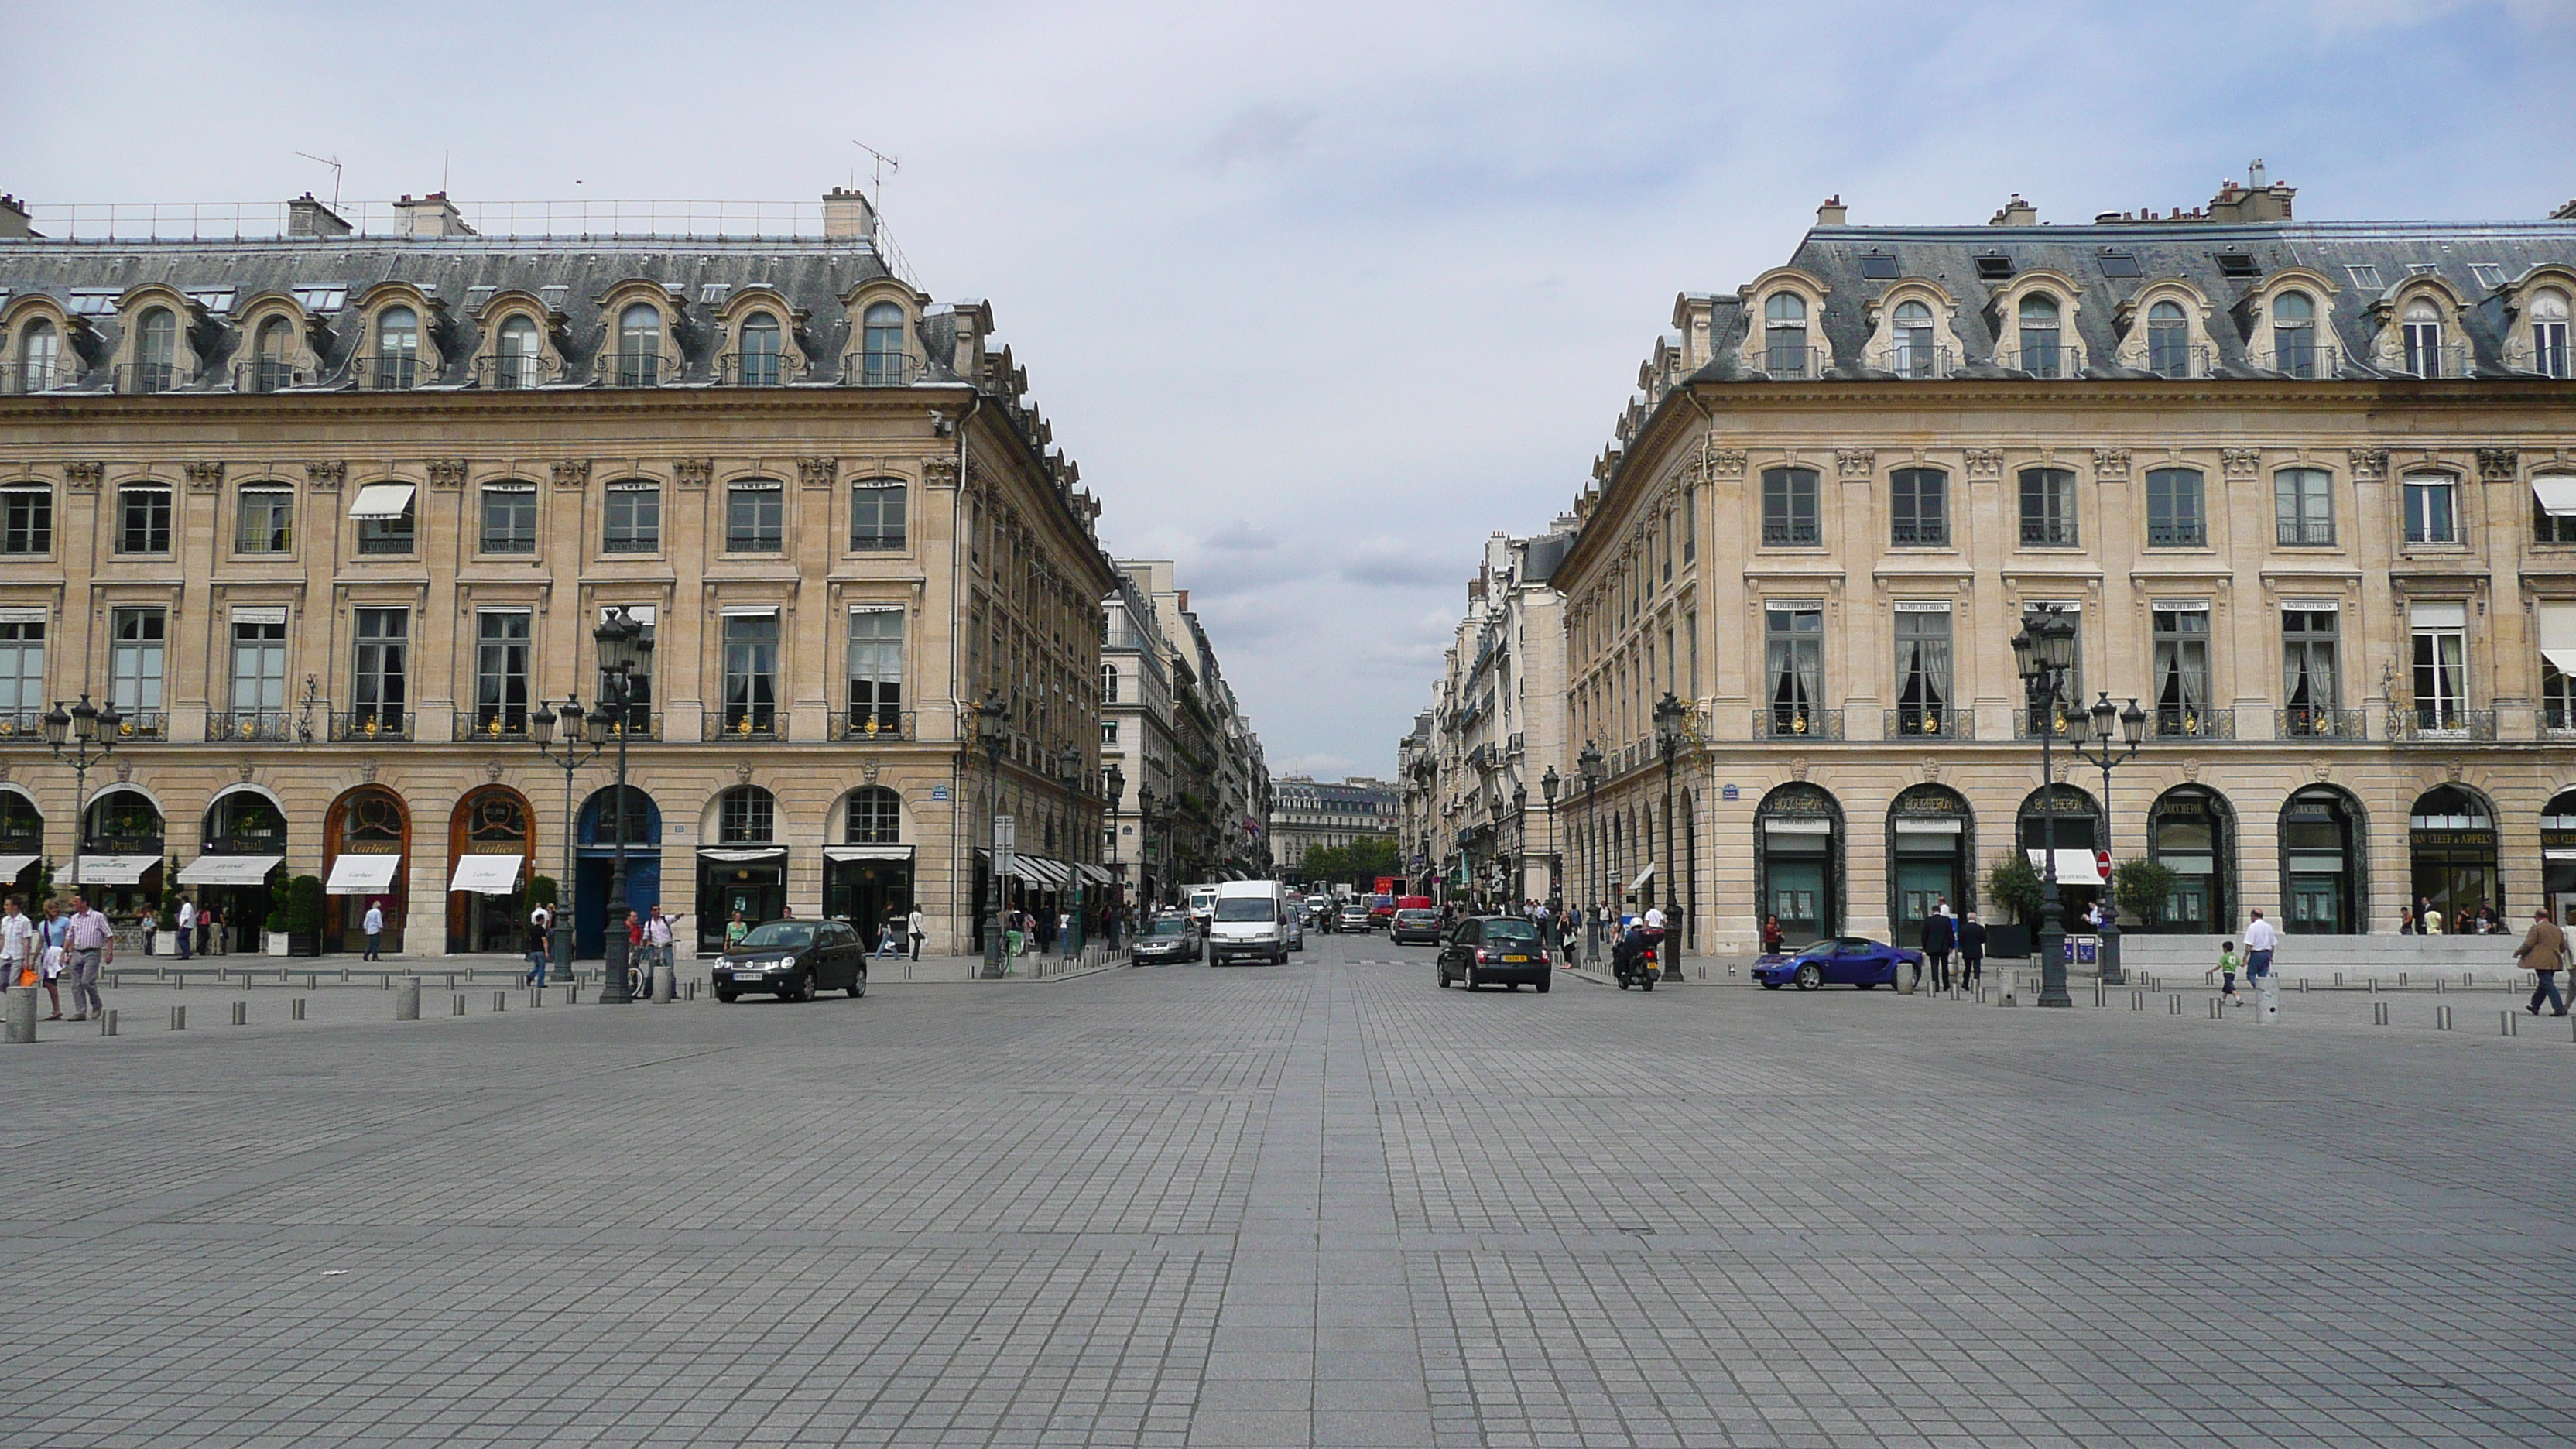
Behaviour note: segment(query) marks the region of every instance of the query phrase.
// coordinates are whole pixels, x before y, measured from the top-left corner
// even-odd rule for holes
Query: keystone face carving
[[[2481,480],[2488,482],[2511,482],[2518,472],[2518,450],[2512,447],[2478,448],[2477,455]]]
[[[1972,448],[1966,450],[1965,457],[1968,475],[1973,480],[1995,480],[2000,478],[2003,467],[2003,452],[1999,449]]]
[[[2260,450],[2255,448],[2225,448],[2221,450],[2225,474],[2229,479],[2249,479],[2258,475],[2260,460]]]
[[[551,476],[554,486],[565,489],[578,489],[586,487],[590,477],[592,465],[590,459],[556,461],[550,465]]]
[[[712,469],[712,458],[683,458],[676,461],[674,465],[676,482],[684,489],[702,490],[708,486]]]
[[[2130,471],[2131,461],[2130,449],[2122,448],[2097,448],[2092,450],[2095,475],[2098,481],[2125,480]]]
[[[194,491],[213,491],[221,486],[227,466],[221,462],[187,462],[182,465],[188,487]]]
[[[1867,449],[1846,449],[1837,451],[1836,458],[1839,476],[1845,480],[1869,478],[1874,468],[1874,451]]]
[[[2384,481],[2387,475],[2388,451],[2383,448],[2356,448],[2348,450],[2351,470],[2357,481]]]
[[[839,466],[838,459],[815,457],[798,459],[800,482],[807,488],[828,488],[836,479]]]
[[[347,463],[339,461],[317,461],[306,463],[309,487],[321,491],[337,491],[344,485],[347,471]]]
[[[76,492],[91,492],[98,488],[103,478],[104,464],[93,461],[74,461],[64,464],[64,473],[69,490]]]
[[[1740,449],[1713,449],[1708,456],[1708,465],[1713,478],[1739,480],[1744,477],[1747,465],[1747,453]]]
[[[460,459],[431,460],[427,465],[431,485],[435,489],[451,491],[461,489],[465,480],[468,466],[466,460]]]
[[[958,469],[955,457],[943,455],[924,459],[922,463],[922,475],[926,487],[941,489],[950,489],[958,486]]]

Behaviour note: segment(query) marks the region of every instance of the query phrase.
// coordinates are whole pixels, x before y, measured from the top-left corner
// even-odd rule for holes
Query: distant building
[[[1274,779],[1272,820],[1274,858],[1280,871],[1293,875],[1300,873],[1309,849],[1343,847],[1365,839],[1396,840],[1399,828],[1397,791],[1387,781],[1355,776],[1338,783],[1317,781],[1306,775],[1288,775]]]
[[[1191,883],[1265,875],[1271,866],[1268,818],[1270,779],[1261,744],[1223,675],[1215,648],[1167,560],[1122,560],[1116,565],[1131,586],[1106,606],[1122,612],[1149,604],[1155,629],[1135,631],[1136,648],[1160,650],[1172,702],[1168,718],[1168,789],[1158,788],[1150,818],[1143,812],[1133,769],[1121,814],[1133,811],[1143,860],[1153,864],[1160,899]],[[1138,721],[1146,740],[1153,740],[1151,721]],[[1156,767],[1150,756],[1142,767],[1149,777]]]

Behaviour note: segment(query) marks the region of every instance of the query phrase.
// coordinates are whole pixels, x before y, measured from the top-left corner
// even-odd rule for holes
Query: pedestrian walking
[[[881,959],[900,956],[902,954],[898,939],[901,928],[901,916],[889,915],[880,925],[880,938],[874,953],[875,957]]]
[[[2431,935],[2440,935],[2445,933],[2444,914],[2437,908],[2432,907],[2428,900],[2418,916],[2419,924],[2424,934]]]
[[[1957,940],[1960,962],[1958,981],[1963,989],[1972,987],[1981,981],[1982,967],[1988,940],[1987,928],[1972,909],[1967,912],[1958,927]]]
[[[926,939],[926,919],[917,902],[908,914],[907,922],[911,951],[911,959],[916,962],[920,961],[923,945]]]
[[[545,985],[552,923],[552,911],[541,903],[529,912],[523,944],[529,963],[525,984],[540,989]]]
[[[2422,935],[2422,926],[2411,908],[2401,907],[2397,933],[2401,935]]]
[[[201,956],[213,954],[229,954],[229,947],[222,930],[224,923],[221,912],[210,904],[200,909],[197,921],[197,953]]]
[[[368,961],[381,961],[380,948],[385,919],[380,900],[371,900],[362,920],[362,930],[367,943],[361,960]]]
[[[1781,955],[1785,946],[1785,935],[1775,914],[1774,915],[1766,918],[1761,931],[1761,944],[1764,955]]]
[[[41,974],[35,960],[37,948],[35,924],[25,916],[20,898],[11,895],[0,909],[0,984],[12,989],[35,986]]]
[[[2557,973],[2567,965],[2568,942],[2549,909],[2544,907],[2535,911],[2532,924],[2524,941],[2515,953],[2524,968],[2535,972],[2537,982],[2527,1008],[2529,1014],[2537,1015],[2544,1000],[2551,1004],[2553,1016],[2564,1017],[2569,1014],[2568,1002],[2560,992]]]
[[[101,968],[114,962],[113,926],[107,917],[91,907],[84,892],[73,895],[73,910],[66,924],[67,974],[71,976],[74,1014],[69,1019],[78,1022],[104,1015],[104,1004],[96,986]]]
[[[59,992],[59,979],[68,961],[68,921],[63,918],[56,904],[50,899],[45,902],[43,918],[37,923],[36,949],[40,974],[51,1005],[48,1020],[62,1020]]]
[[[2231,940],[2223,943],[2218,962],[2204,976],[2205,982],[2215,977],[2221,979],[2222,1000],[2228,1004],[2242,1004],[2237,989],[2236,978],[2242,962],[2236,951],[2236,943]]]
[[[731,912],[723,934],[724,946],[728,952],[740,947],[749,930],[742,911],[737,909]]]
[[[156,909],[148,905],[142,909],[137,922],[137,928],[142,942],[144,954],[148,957],[158,955],[159,916]]]
[[[2276,930],[2258,908],[2249,912],[2250,920],[2244,935],[2246,973],[2256,992],[2259,1021],[2266,1025],[2277,1024],[2279,1011],[2278,977],[2273,968],[2273,957],[2278,938]]]
[[[651,907],[649,916],[644,924],[644,942],[648,951],[648,961],[654,966],[671,970],[676,984],[676,943],[675,918],[665,913],[663,906],[657,903]]]
[[[197,923],[197,909],[192,899],[183,894],[179,900],[175,920],[176,956],[182,961],[190,960],[194,952],[194,941]]]
[[[1920,928],[1920,943],[1931,975],[1933,990],[1948,990],[1951,984],[1951,958],[1956,936],[1954,924],[1945,909],[1937,909],[1925,917]]]

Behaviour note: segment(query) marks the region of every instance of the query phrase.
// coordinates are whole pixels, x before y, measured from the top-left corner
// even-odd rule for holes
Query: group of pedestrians
[[[182,894],[179,899],[167,932],[178,960],[185,960],[214,953],[221,945],[221,912],[212,904],[200,908],[189,895]],[[145,956],[156,955],[165,931],[158,910],[148,906],[140,914],[138,925]]]
[[[84,892],[74,892],[68,915],[48,899],[39,920],[26,916],[22,899],[12,896],[0,909],[0,980],[10,987],[42,985],[50,1004],[49,1022],[64,1020],[60,991],[63,978],[70,978],[73,1002],[71,1021],[86,1021],[105,1014],[98,986],[99,972],[114,961],[114,929],[108,917],[92,907]]]
[[[1956,916],[1946,898],[1937,898],[1933,910],[1925,918],[1920,929],[1920,943],[1934,990],[1970,989],[1982,981],[1982,966],[1988,946],[1988,929],[1973,909]],[[1778,929],[1775,917],[1767,929],[1772,933]]]

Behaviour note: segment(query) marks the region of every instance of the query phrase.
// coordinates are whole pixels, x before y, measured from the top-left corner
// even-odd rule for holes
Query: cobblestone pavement
[[[395,1024],[382,991],[345,987],[318,1020],[282,1026],[279,988],[256,989],[253,1027],[136,1028],[177,995],[222,1024],[217,991],[124,988],[126,1032],[3,1048],[0,1337],[13,1368],[0,1445],[94,1445],[2566,1445],[2576,1438],[2567,1392],[2576,1049],[2558,1020],[2497,1036],[2502,995],[2454,996],[2460,1031],[2373,1029],[2364,1000],[2293,1001],[2289,1027],[2101,1007],[2050,1013],[1854,992],[1617,991],[1561,974],[1552,993],[1437,991],[1422,950],[1326,936],[1288,968],[1146,967],[1037,983],[913,984],[820,1003],[489,1009]]]

